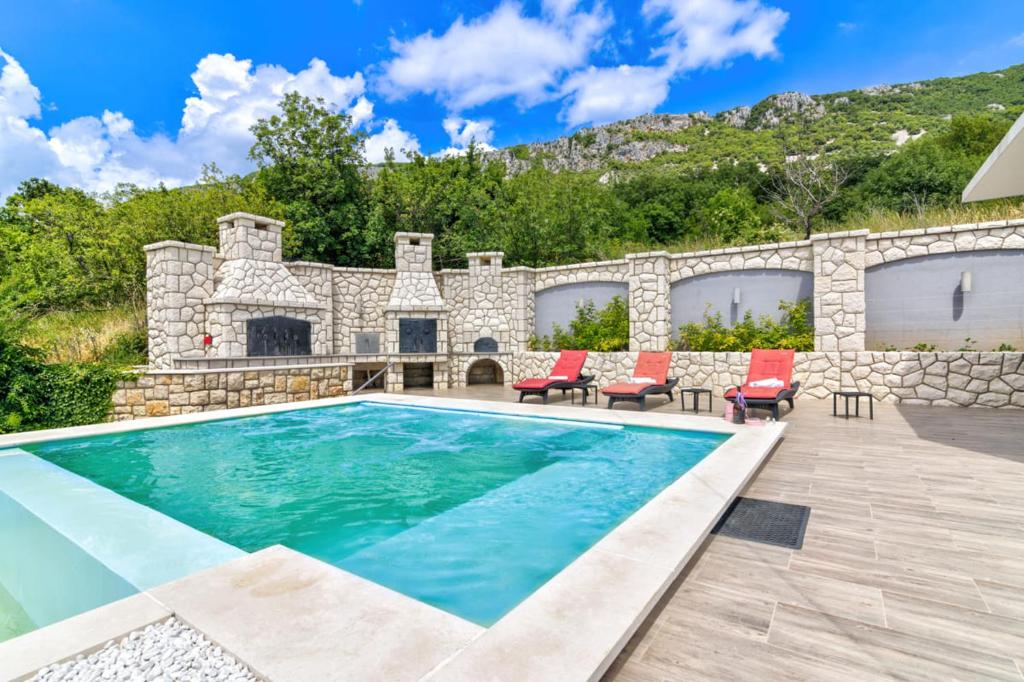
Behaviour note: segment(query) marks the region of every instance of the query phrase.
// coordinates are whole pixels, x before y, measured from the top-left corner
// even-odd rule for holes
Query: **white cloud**
[[[621,65],[617,67],[601,68],[593,67],[570,76],[563,87],[568,95],[561,117],[570,127],[586,123],[605,123],[650,112],[667,99],[672,73],[665,68]]]
[[[1015,47],[1019,48],[1024,47],[1024,32],[1011,38],[1007,41],[1007,45],[1011,47]]]
[[[18,118],[22,119],[38,117],[40,113],[40,91],[31,83],[27,73],[16,60],[0,48],[0,57],[5,63],[4,67],[0,72],[0,117]]]
[[[642,12],[649,22],[661,22],[658,32],[664,42],[652,51],[651,57],[660,61],[657,65],[620,65],[613,67],[591,67],[576,72],[567,77],[561,89],[566,101],[560,116],[568,125],[609,122],[650,112],[667,99],[672,80],[682,74],[700,68],[722,66],[732,59],[748,54],[758,58],[777,55],[776,39],[788,20],[788,14],[780,9],[764,6],[760,0],[644,0]]]
[[[664,20],[660,33],[665,37],[665,44],[652,52],[655,57],[664,57],[668,67],[677,72],[706,67],[717,67],[731,59],[747,54],[760,58],[779,54],[775,41],[788,19],[788,13],[780,9],[763,5],[759,0],[645,0],[641,11],[649,21]]]
[[[374,110],[374,104],[364,96],[360,96],[356,102],[348,109],[347,114],[352,118],[352,127],[357,128],[373,120]]]
[[[493,141],[494,135],[493,127],[494,121],[490,119],[472,120],[453,115],[445,118],[442,124],[451,141],[452,145],[437,152],[433,156],[444,157],[452,157],[465,155],[471,142],[475,143],[476,148],[480,151],[491,151],[496,148],[489,144]]]
[[[449,116],[443,120],[443,128],[449,136],[453,145],[465,147],[472,141],[488,147],[494,136],[493,126],[495,121],[489,119],[475,120],[466,119],[456,116]]]
[[[385,150],[390,149],[394,152],[396,160],[400,161],[409,160],[415,152],[419,152],[420,146],[416,137],[410,133],[401,129],[397,122],[393,119],[387,119],[380,131],[369,136],[365,142],[365,156],[367,161],[371,163],[382,163],[385,159]]]
[[[19,181],[27,177],[50,175],[60,164],[50,148],[45,133],[29,124],[29,119],[38,118],[41,112],[39,103],[40,93],[19,63],[0,49],[0,151],[0,198],[10,193]]]
[[[578,4],[578,0],[542,0],[542,7],[545,13],[553,17],[561,19],[570,15],[576,8]]]
[[[137,135],[133,121],[121,112],[105,110],[100,117],[83,115],[44,131],[31,122],[39,117],[41,94],[17,60],[0,50],[0,198],[12,193],[20,181],[36,175],[92,191],[108,191],[123,181],[150,187],[161,182],[173,187],[195,181],[204,163],[214,161],[227,172],[247,172],[253,167],[246,157],[253,140],[249,128],[259,119],[279,112],[278,103],[285,93],[296,91],[311,97],[322,97],[334,111],[344,111],[352,116],[354,126],[369,128],[373,119],[373,104],[364,96],[365,82],[360,72],[344,77],[334,75],[321,59],[312,59],[306,68],[294,73],[275,65],[257,65],[229,54],[210,54],[199,61],[192,76],[198,95],[185,99],[180,128],[174,137],[158,134],[146,137]],[[383,146],[418,150],[418,141],[391,119],[367,139],[367,157],[383,159]]]
[[[452,111],[460,111],[494,100],[512,96],[521,107],[531,106],[554,97],[561,78],[570,70],[583,66],[611,23],[611,17],[600,4],[590,12],[573,12],[573,2],[551,2],[545,4],[545,17],[538,18],[525,15],[521,6],[513,2],[504,2],[491,13],[467,22],[460,16],[440,37],[428,32],[406,41],[392,39],[391,45],[395,58],[383,64],[378,87],[388,98],[397,99],[416,92],[434,95]]]

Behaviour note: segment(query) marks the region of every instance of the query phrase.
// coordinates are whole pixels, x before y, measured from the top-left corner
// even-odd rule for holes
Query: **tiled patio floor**
[[[1024,411],[876,406],[875,421],[832,418],[830,403],[803,399],[787,419],[792,425],[787,437],[746,492],[747,496],[812,506],[804,547],[795,551],[715,536],[658,606],[607,674],[607,680],[644,681],[710,679],[748,680],[989,679],[1022,680],[1024,667]],[[514,393],[495,387],[476,387],[444,396],[512,400]],[[679,410],[678,402],[655,409]]]

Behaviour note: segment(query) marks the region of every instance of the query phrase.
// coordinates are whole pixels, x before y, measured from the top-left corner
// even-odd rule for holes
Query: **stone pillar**
[[[815,350],[828,352],[841,351],[865,351],[865,267],[867,230],[855,231],[813,235],[811,239],[813,250]]]
[[[629,279],[630,351],[667,351],[671,341],[669,292],[670,286],[669,261],[667,252],[651,252],[640,254],[631,254],[626,256],[629,266]]]
[[[205,313],[203,301],[212,295],[214,287],[214,262],[215,248],[172,241],[166,241],[145,246],[147,261],[147,314],[149,366],[156,368],[169,368],[173,366],[173,358],[185,354],[199,354],[204,350],[203,337],[205,333]]]
[[[513,299],[513,309],[507,312],[511,318],[511,341],[509,351],[516,353],[529,351],[529,341],[535,330],[535,276],[532,269],[524,267],[517,267],[506,270],[506,274],[512,273],[514,286]]]

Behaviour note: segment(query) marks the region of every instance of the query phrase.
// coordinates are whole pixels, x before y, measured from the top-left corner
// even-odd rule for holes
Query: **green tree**
[[[1009,127],[1005,121],[984,116],[958,116],[951,121],[948,130],[907,143],[899,152],[888,157],[866,175],[858,188],[865,205],[919,213],[932,206],[949,206],[959,203],[962,192],[983,161],[991,152]]]
[[[728,187],[720,190],[708,200],[701,210],[701,217],[708,236],[718,237],[728,244],[744,243],[762,236],[765,222],[760,208],[751,192],[745,187]]]
[[[351,131],[351,117],[329,111],[322,99],[312,100],[294,92],[286,94],[280,105],[282,114],[260,120],[250,128],[256,138],[248,156],[259,165],[259,176],[273,198],[282,203],[288,227],[284,236],[285,253],[291,258],[345,265],[362,265],[372,249],[365,239],[364,227],[367,191],[363,173],[363,149],[365,133]]]
[[[597,182],[592,174],[552,173],[537,165],[528,171],[505,182],[487,220],[499,246],[507,255],[510,263],[535,267],[606,258],[616,244],[624,242],[642,242],[646,240],[645,227],[610,188]]]

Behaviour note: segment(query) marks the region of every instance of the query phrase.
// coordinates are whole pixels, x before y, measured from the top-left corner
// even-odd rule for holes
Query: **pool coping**
[[[736,426],[719,418],[652,412],[587,410],[559,405],[537,405],[398,394],[371,394],[129,421],[0,436],[0,449],[48,440],[74,438],[361,402],[370,402],[625,425],[725,433],[732,437],[640,508],[489,628],[483,630],[438,662],[437,655],[424,656],[420,669],[410,660],[412,679],[440,680],[535,679],[583,680],[600,678],[694,554],[731,501],[742,491],[784,434],[785,423]],[[205,634],[216,642],[226,634],[208,630]],[[236,655],[246,662],[246,651],[235,651]]]

